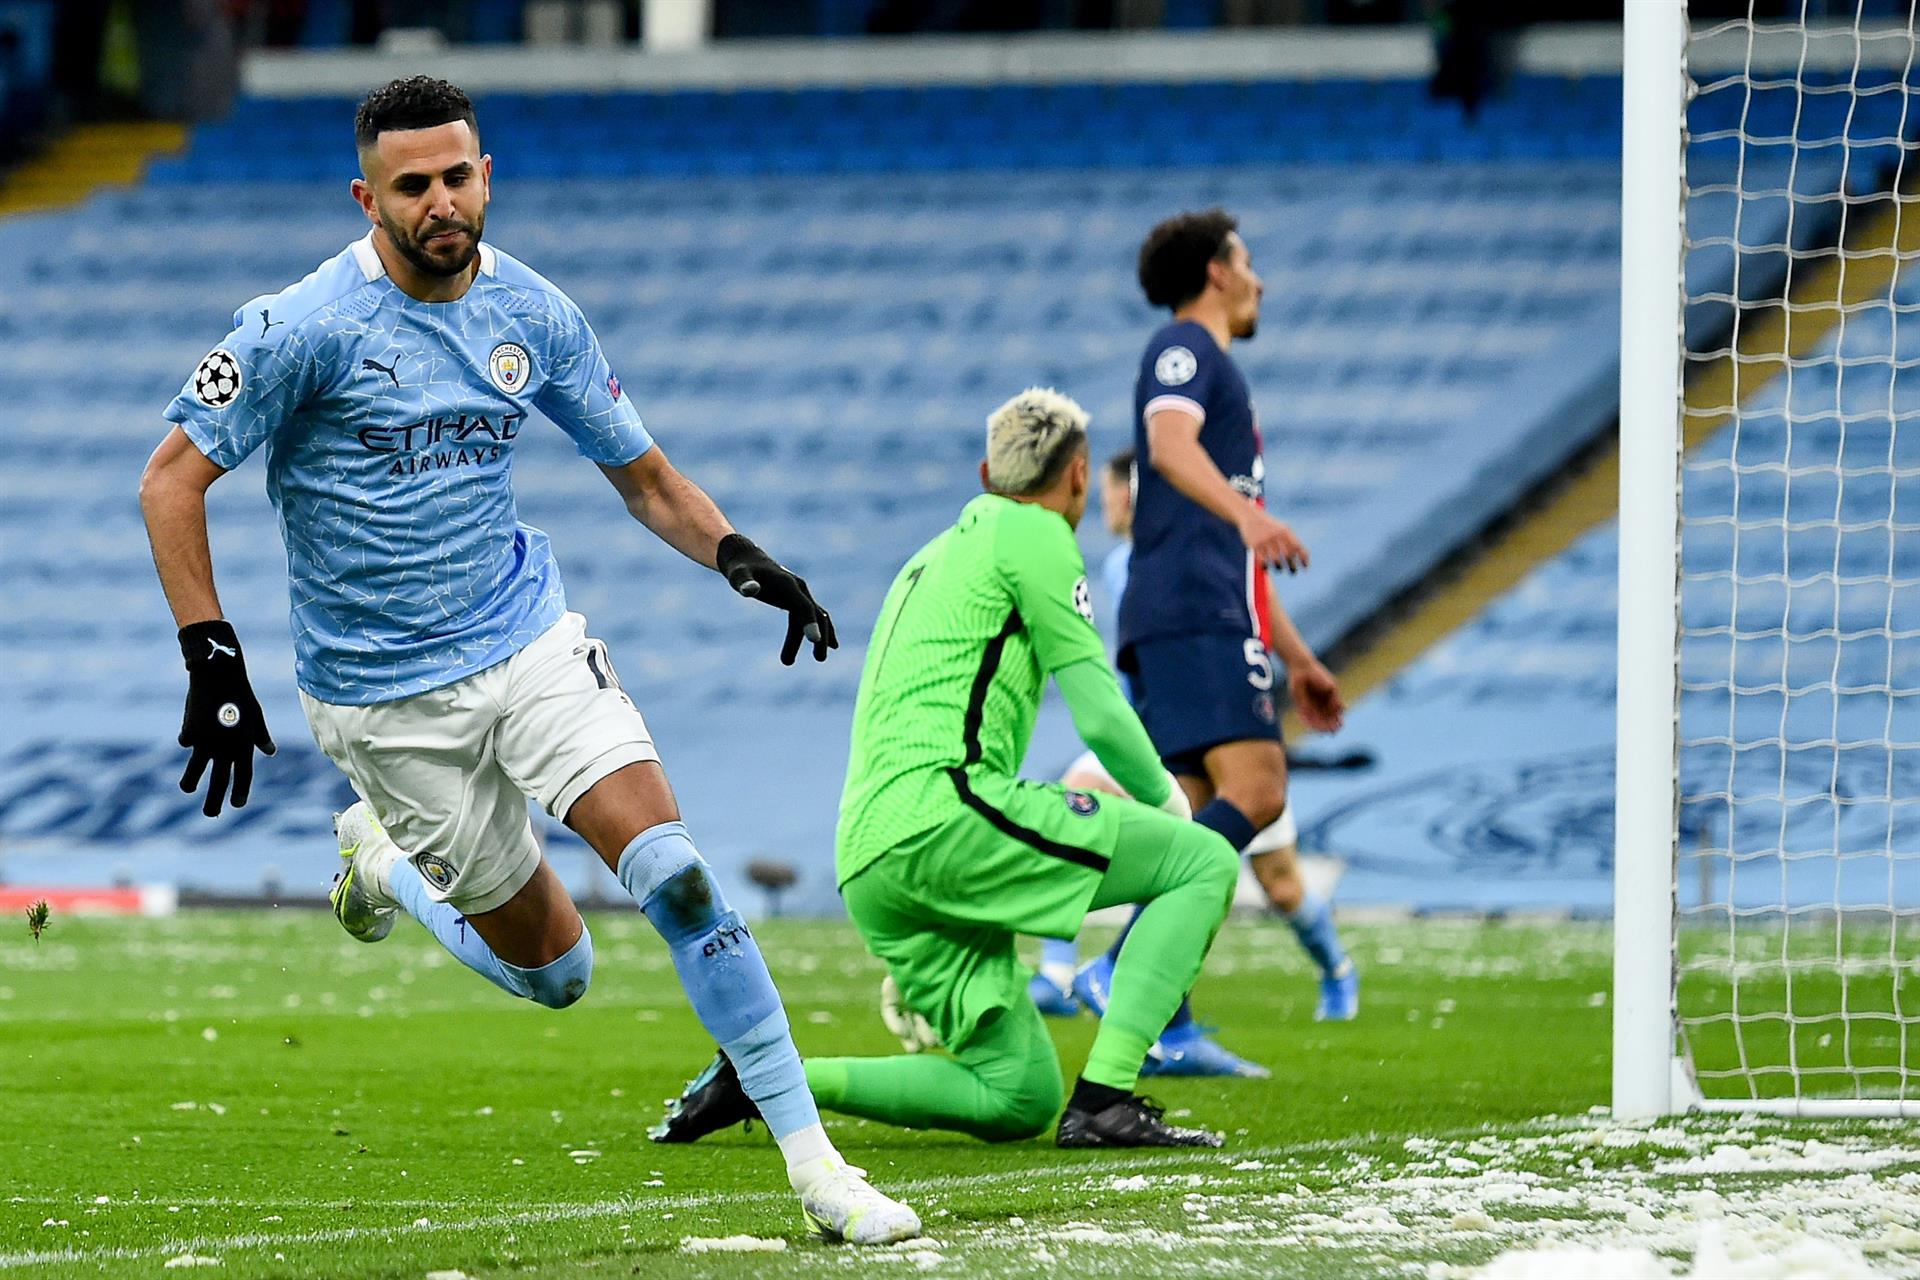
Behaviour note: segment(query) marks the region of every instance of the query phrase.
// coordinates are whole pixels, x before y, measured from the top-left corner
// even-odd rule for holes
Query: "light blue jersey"
[[[1102,628],[1104,634],[1110,637],[1118,636],[1117,615],[1120,601],[1124,595],[1129,574],[1132,545],[1131,540],[1123,540],[1111,549],[1102,560],[1100,571],[1105,602],[1106,620],[1111,624]]]
[[[477,278],[462,299],[436,304],[412,299],[388,278],[368,234],[297,284],[240,308],[232,335],[206,357],[165,413],[214,464],[229,470],[265,444],[268,494],[278,514],[287,551],[297,683],[316,700],[350,706],[390,701],[450,684],[506,660],[559,620],[566,608],[559,573],[545,534],[519,521],[510,479],[516,441],[532,408],[554,420],[594,462],[616,466],[643,455],[653,444],[578,307],[552,284],[504,253],[482,244]]]

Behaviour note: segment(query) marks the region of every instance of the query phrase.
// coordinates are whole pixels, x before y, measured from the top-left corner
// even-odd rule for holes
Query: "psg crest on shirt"
[[[1067,806],[1074,814],[1083,817],[1091,817],[1099,811],[1099,801],[1092,795],[1083,791],[1066,790],[1064,796]]]
[[[493,349],[488,362],[488,372],[490,379],[499,390],[510,395],[519,393],[526,386],[531,370],[530,355],[525,347],[515,342],[502,342]]]

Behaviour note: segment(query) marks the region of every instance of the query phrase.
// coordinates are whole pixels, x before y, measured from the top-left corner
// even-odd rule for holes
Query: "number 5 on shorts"
[[[1247,678],[1250,685],[1257,691],[1265,692],[1273,689],[1274,675],[1270,659],[1259,637],[1248,637],[1244,643],[1243,652],[1249,667]]]

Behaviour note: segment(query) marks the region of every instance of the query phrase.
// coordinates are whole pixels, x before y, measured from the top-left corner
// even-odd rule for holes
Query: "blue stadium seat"
[[[1324,644],[1411,582],[1604,424],[1616,321],[1618,79],[1526,77],[1472,121],[1410,80],[494,96],[479,104],[499,170],[488,237],[564,286],[584,307],[658,438],[748,530],[807,574],[838,617],[846,650],[824,670],[780,671],[776,622],[630,525],[613,494],[556,431],[529,431],[516,464],[522,512],[553,535],[574,601],[610,642],[719,861],[783,840],[811,863],[824,852],[857,661],[889,575],[975,491],[982,420],[995,403],[1032,382],[1059,385],[1091,409],[1098,454],[1128,442],[1139,349],[1156,323],[1131,276],[1140,235],[1167,212],[1219,202],[1236,211],[1267,285],[1264,332],[1235,351],[1253,383],[1268,446],[1269,498],[1314,549],[1314,569],[1284,585],[1290,610]],[[0,682],[0,715],[29,733],[162,742],[178,710],[169,621],[152,579],[132,489],[166,403],[243,302],[286,285],[366,229],[345,191],[351,100],[249,101],[151,170],[148,182],[0,236],[1,330],[30,379],[8,428],[48,463],[33,482],[0,471],[0,584],[27,608],[0,633],[21,656],[19,681]],[[255,461],[213,492],[212,517],[224,602],[249,644],[275,731],[298,741],[281,554]],[[1696,199],[1694,289],[1761,293],[1784,266],[1790,214],[1794,248],[1807,243],[1841,178],[1839,148],[1803,150],[1792,199],[1751,200],[1735,237],[1730,194]],[[795,813],[773,821],[729,812],[717,785],[742,727],[754,741],[820,743],[794,775]],[[1900,129],[1897,80],[1845,123],[1823,108],[1801,124],[1866,142]],[[1788,559],[1861,566],[1917,553],[1854,534],[1789,550]],[[1796,519],[1834,495],[1752,479],[1741,503],[1774,501]],[[1696,182],[1734,180],[1732,145],[1708,138],[1689,157]],[[52,639],[84,634],[97,679],[62,682]],[[1740,104],[1715,91],[1691,104],[1695,133],[1738,127]],[[1745,166],[1749,190],[1785,190],[1785,155]],[[1893,155],[1856,146],[1848,182],[1875,182]],[[1849,422],[1846,457],[1889,450],[1891,436]],[[1689,324],[1704,333],[1731,314],[1725,302],[1698,307]],[[1850,500],[1920,504],[1861,484]],[[1083,530],[1091,559],[1106,538],[1091,520]],[[68,590],[79,555],[89,591]]]

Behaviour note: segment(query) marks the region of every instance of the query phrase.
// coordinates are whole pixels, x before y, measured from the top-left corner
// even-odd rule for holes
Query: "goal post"
[[[1920,139],[1915,13],[1888,17],[1872,4],[1808,21],[1805,4],[1690,29],[1683,0],[1639,0],[1624,9],[1613,1115],[1633,1121],[1691,1109],[1805,1116],[1920,1116],[1920,944],[1920,267],[1920,205],[1920,161],[1906,161]]]
[[[1674,913],[1678,554],[1678,469],[1682,375],[1682,223],[1686,13],[1683,0],[1646,0],[1625,6],[1623,63],[1622,260],[1616,799],[1613,1111],[1621,1119],[1649,1118],[1673,1110],[1674,1010]]]

